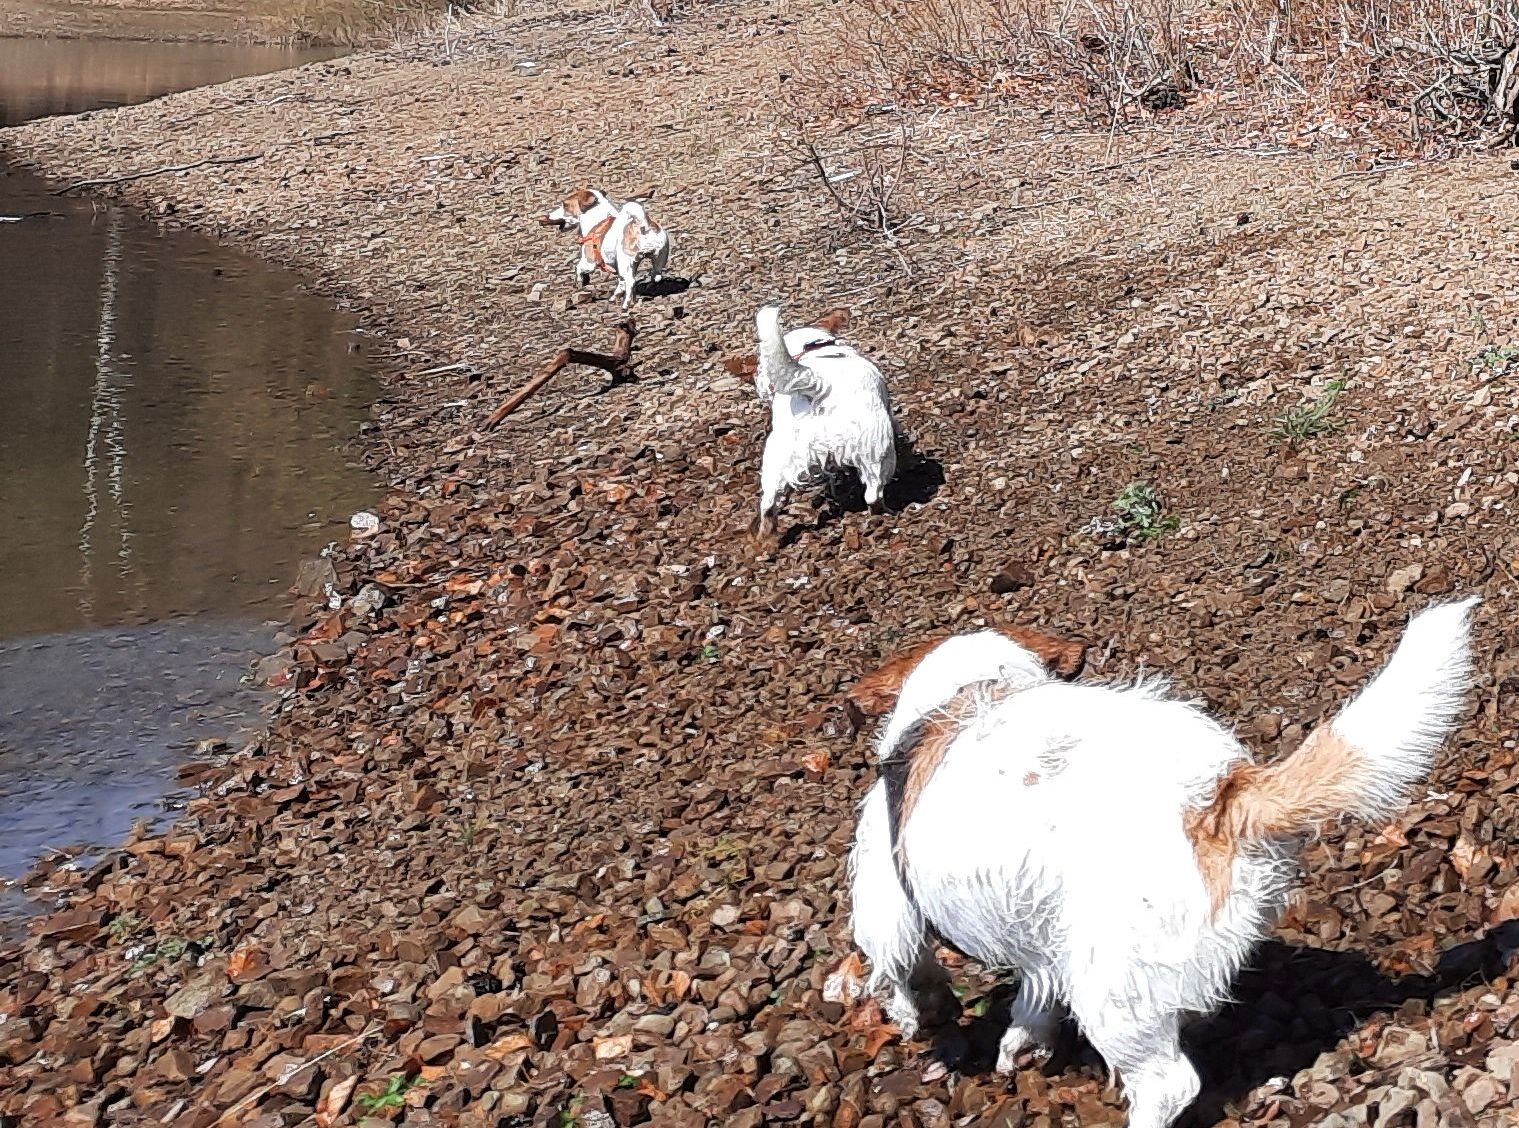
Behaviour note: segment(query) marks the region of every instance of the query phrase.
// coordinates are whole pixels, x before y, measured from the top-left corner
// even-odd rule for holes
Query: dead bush
[[[797,151],[846,229],[876,232],[889,238],[913,216],[907,205],[906,176],[913,159],[914,130],[908,115],[893,113],[881,128],[862,129],[858,138],[852,131],[826,140],[804,124],[793,123],[792,136]]]
[[[837,8],[838,34],[827,53],[810,58],[799,83],[827,113],[843,117],[872,105],[954,104],[992,97],[1057,103],[1064,99],[1116,128],[1141,115],[1179,109],[1204,92],[1250,92],[1261,101],[1280,102],[1284,113],[1367,113],[1397,124],[1416,143],[1445,140],[1515,143],[1519,124],[1519,0],[842,0]]]

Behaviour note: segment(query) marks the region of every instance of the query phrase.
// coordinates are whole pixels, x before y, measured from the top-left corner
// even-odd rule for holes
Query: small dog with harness
[[[579,231],[579,258],[576,265],[576,279],[581,286],[587,285],[593,273],[616,273],[619,281],[612,298],[623,297],[623,308],[627,309],[633,301],[637,270],[646,262],[651,266],[653,281],[660,281],[667,269],[671,247],[669,234],[649,216],[641,203],[632,201],[619,205],[601,191],[579,187],[565,197],[557,207],[539,218],[540,225],[563,230],[575,225]]]

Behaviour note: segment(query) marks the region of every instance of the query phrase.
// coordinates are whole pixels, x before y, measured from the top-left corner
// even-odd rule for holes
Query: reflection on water
[[[163,816],[166,795],[176,787],[177,766],[199,740],[239,740],[257,725],[262,694],[239,682],[250,661],[271,647],[271,630],[218,623],[166,623],[151,626],[40,636],[0,644],[0,828],[0,875],[17,877],[48,848],[78,843],[114,843],[127,835],[136,819]],[[21,906],[0,898],[0,921]]]
[[[0,38],[0,126],[15,125],[41,117],[139,103],[157,96],[335,56],[336,50],[290,49],[231,45],[134,42],[117,40]]]
[[[8,583],[0,586],[0,637],[199,613],[253,615],[274,606],[302,557],[343,532],[347,515],[373,492],[365,475],[345,462],[342,450],[375,392],[354,336],[328,306],[297,290],[293,276],[184,232],[161,231],[112,206],[97,214],[88,200],[52,198],[42,183],[14,169],[0,176],[0,199],[19,214],[55,209],[65,214],[0,225],[0,261],[28,263],[26,271],[0,271],[0,525],[9,531],[0,553]]]
[[[251,659],[273,648],[267,620],[277,614],[300,561],[346,533],[347,517],[373,500],[374,486],[346,452],[376,388],[349,322],[300,288],[296,277],[187,233],[164,230],[106,202],[51,196],[50,185],[0,161],[0,220],[0,270],[0,618],[0,878],[17,877],[47,845],[112,843],[143,814],[160,813],[185,748],[204,736],[230,737],[257,724],[260,695],[241,683]],[[211,46],[0,39],[0,121],[143,99],[159,92],[290,64],[290,52]]]

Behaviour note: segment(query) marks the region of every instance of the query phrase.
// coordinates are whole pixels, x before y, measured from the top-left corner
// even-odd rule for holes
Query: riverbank
[[[0,0],[0,37],[51,38],[177,42],[203,42],[344,47],[390,41],[398,36],[409,36],[433,24],[446,6],[433,0],[256,0],[252,4],[231,0],[117,0]]]
[[[345,604],[303,603],[288,654],[262,667],[284,696],[269,734],[197,778],[204,792],[168,836],[138,839],[85,873],[58,868],[37,884],[62,907],[0,962],[0,1112],[16,1123],[279,1123],[371,1113],[411,1123],[734,1122],[1117,1124],[1122,1106],[1086,1048],[1004,1082],[986,1071],[997,1031],[977,1020],[943,1066],[892,1040],[871,1006],[846,1006],[828,980],[849,950],[842,864],[870,761],[840,691],[903,643],[998,616],[1083,639],[1096,678],[1160,669],[1221,713],[1265,756],[1287,748],[1384,660],[1411,610],[1446,592],[1481,591],[1479,692],[1422,800],[1389,831],[1334,830],[1307,850],[1305,894],[1228,1010],[1197,1035],[1208,1120],[1277,1126],[1417,1115],[1422,1123],[1500,1123],[1516,1085],[1519,776],[1514,749],[1519,387],[1515,383],[1519,199],[1508,163],[1492,158],[1369,171],[1363,161],[1268,145],[1240,151],[1169,127],[1113,139],[1008,109],[950,110],[916,126],[910,214],[892,239],[847,230],[773,112],[817,17],[746,4],[701,11],[669,29],[586,10],[471,25],[411,46],[15,130],[5,148],[68,181],[189,167],[110,186],[145,210],[297,267],[384,341],[393,376],[371,431],[370,465],[392,486],[378,528],[303,577],[312,596],[331,583]],[[795,536],[768,555],[748,547],[765,413],[722,361],[749,352],[753,308],[778,294],[797,315],[846,304],[854,340],[883,360],[919,459],[897,492],[898,518],[790,507]],[[561,346],[605,348],[619,316],[605,284],[574,288],[571,243],[533,222],[562,193],[586,181],[651,199],[691,288],[638,304],[635,382],[571,368],[493,432],[484,419]],[[1179,527],[1127,542],[1093,523],[1133,481],[1150,482]],[[1298,414],[1344,381],[1318,426]],[[975,1004],[992,981],[969,974]]]

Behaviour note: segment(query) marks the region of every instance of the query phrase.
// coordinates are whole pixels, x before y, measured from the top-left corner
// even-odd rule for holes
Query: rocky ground
[[[841,693],[902,644],[991,619],[1042,626],[1088,643],[1087,677],[1160,671],[1229,719],[1263,757],[1288,750],[1385,658],[1411,611],[1446,593],[1480,592],[1479,687],[1425,794],[1388,830],[1335,829],[1306,851],[1304,893],[1224,1013],[1196,1027],[1191,1046],[1207,1077],[1199,1124],[1498,1125],[1519,1096],[1519,784],[1513,723],[1519,698],[1519,429],[1519,176],[1494,155],[1383,170],[1310,147],[1220,143],[1175,121],[1119,139],[1011,108],[949,110],[917,122],[908,223],[891,239],[847,229],[775,121],[797,45],[827,41],[826,13],[780,17],[767,5],[724,5],[660,30],[589,10],[482,23],[415,46],[16,130],[7,149],[69,179],[219,160],[115,188],[150,211],[298,266],[385,340],[394,378],[366,438],[375,469],[394,485],[376,530],[310,569],[300,610],[285,653],[260,667],[282,694],[267,736],[219,762],[191,766],[202,795],[170,833],[129,842],[88,871],[59,867],[31,883],[58,906],[24,943],[0,950],[0,1118],[7,1124],[633,1124],[1118,1124],[1122,1105],[1090,1050],[1073,1040],[1049,1065],[1003,1079],[988,1072],[1008,987],[967,966],[964,1025],[930,1042],[900,1044],[873,1005],[856,1000],[842,877],[854,806],[872,777],[867,729],[856,732]],[[753,308],[778,295],[799,315],[848,305],[852,338],[884,362],[914,451],[889,519],[796,499],[773,552],[748,542],[765,414],[723,362],[749,351]],[[532,222],[563,191],[585,182],[640,195],[672,229],[685,290],[640,301],[633,382],[573,367],[492,432],[486,416],[563,345],[604,348],[619,317],[604,283],[576,292],[570,241]],[[1116,529],[1114,500],[1135,480],[1151,484],[1176,528]],[[1321,418],[1275,422],[1346,381]]]

